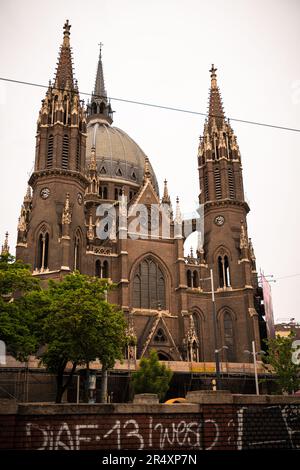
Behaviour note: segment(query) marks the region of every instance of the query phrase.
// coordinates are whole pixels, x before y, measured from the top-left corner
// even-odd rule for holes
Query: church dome
[[[143,183],[144,170],[144,166],[146,155],[134,140],[122,130],[116,127],[112,127],[106,120],[102,120],[95,116],[95,119],[89,120],[87,131],[87,163],[89,163],[92,147],[95,147],[98,175],[105,180],[116,180],[120,183],[131,184],[135,186],[139,186]],[[150,163],[150,169],[152,176],[153,183],[157,192],[159,192],[156,176]]]

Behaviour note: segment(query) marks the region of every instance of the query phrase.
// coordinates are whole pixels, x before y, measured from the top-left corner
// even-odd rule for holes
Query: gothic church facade
[[[184,257],[184,236],[175,229],[182,223],[178,199],[173,213],[166,180],[161,199],[155,174],[148,158],[137,144],[122,130],[113,126],[113,113],[104,84],[102,59],[100,51],[94,91],[87,106],[80,99],[77,82],[74,78],[70,42],[70,25],[66,21],[54,82],[50,82],[39,113],[37,127],[35,165],[22,206],[18,226],[16,256],[31,265],[33,273],[43,279],[60,279],[63,275],[78,270],[85,274],[107,278],[116,285],[109,295],[109,300],[121,307],[128,322],[128,332],[136,338],[136,343],[126,353],[135,360],[147,355],[152,348],[157,350],[162,360],[177,361],[213,361],[215,348],[210,273],[212,268],[215,291],[217,330],[217,341],[222,361],[244,362],[250,359],[244,353],[254,339],[257,351],[261,349],[261,327],[264,322],[260,312],[260,300],[254,252],[247,231],[247,215],[249,208],[244,196],[241,157],[236,137],[224,113],[216,76],[216,69],[212,66],[208,114],[195,163],[198,167],[200,189],[199,202],[204,208],[204,244],[200,243],[195,254]],[[99,240],[96,229],[102,219],[97,212],[98,206],[105,203],[118,207],[122,201],[127,201],[126,207],[127,215],[135,204],[144,204],[149,210],[152,204],[169,208],[158,217],[157,237],[135,239],[124,235],[125,228],[118,224],[114,228],[115,235]],[[170,233],[168,237],[162,236],[161,226],[164,215],[170,222]],[[150,215],[143,223],[150,223]]]

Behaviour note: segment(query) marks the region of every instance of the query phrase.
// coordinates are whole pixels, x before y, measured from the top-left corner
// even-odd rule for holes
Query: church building
[[[135,339],[125,353],[133,360],[147,356],[151,349],[157,349],[160,360],[179,361],[212,362],[215,356],[215,339],[212,302],[212,285],[210,274],[212,269],[216,312],[216,336],[221,360],[233,363],[252,361],[243,351],[250,350],[254,339],[257,351],[261,350],[264,329],[254,250],[247,229],[247,215],[250,210],[244,195],[241,156],[236,136],[224,112],[215,67],[210,70],[209,110],[194,163],[199,172],[199,188],[195,188],[204,217],[204,227],[197,249],[188,256],[184,255],[185,230],[178,230],[184,225],[178,199],[173,211],[166,180],[161,197],[154,169],[142,149],[125,131],[113,125],[113,113],[104,82],[102,56],[100,51],[94,90],[87,105],[81,100],[77,82],[74,78],[70,40],[70,26],[67,20],[64,27],[55,78],[46,91],[38,116],[34,170],[30,177],[19,217],[16,257],[31,265],[33,274],[42,279],[61,279],[64,275],[77,270],[84,274],[108,279],[116,286],[109,294],[109,301],[120,306],[128,322],[128,333]],[[98,237],[98,230],[105,215],[99,208],[110,206],[123,214],[124,224],[119,219],[106,226],[108,237]],[[137,205],[145,205],[147,212],[138,229],[131,229],[132,215]],[[155,235],[133,237],[135,230],[147,230],[150,226]],[[170,232],[165,236],[162,227],[167,220]],[[191,231],[195,230],[196,220],[190,220]],[[156,218],[152,206],[160,209]]]

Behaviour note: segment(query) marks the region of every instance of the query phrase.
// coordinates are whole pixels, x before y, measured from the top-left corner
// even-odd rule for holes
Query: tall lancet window
[[[69,139],[68,135],[64,135],[63,137],[62,156],[62,168],[66,170],[68,169],[69,163]]]
[[[156,310],[165,308],[165,282],[164,275],[158,263],[153,258],[149,257],[140,263],[136,270],[133,280],[133,307],[139,308],[152,309]]]
[[[75,236],[74,245],[74,271],[76,270],[80,270],[80,238],[79,236]]]
[[[37,269],[41,271],[42,272],[47,269],[48,269],[48,263],[49,241],[49,234],[44,229],[40,234],[38,238],[37,257]]]

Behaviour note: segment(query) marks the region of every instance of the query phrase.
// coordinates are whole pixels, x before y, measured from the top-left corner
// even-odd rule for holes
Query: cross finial
[[[104,44],[101,42],[99,44],[98,42],[98,46],[100,47],[99,55],[101,59],[102,56],[102,48]]]
[[[70,34],[70,30],[71,26],[69,23],[69,20],[67,19],[64,25],[64,34]]]
[[[213,63],[210,70],[211,76],[211,82],[212,88],[216,88],[217,84],[217,77],[216,73],[217,69],[214,65]]]
[[[66,21],[63,28],[64,32],[63,37],[63,46],[65,47],[69,47],[70,43],[70,31],[71,25],[69,24],[69,20],[66,20]]]

